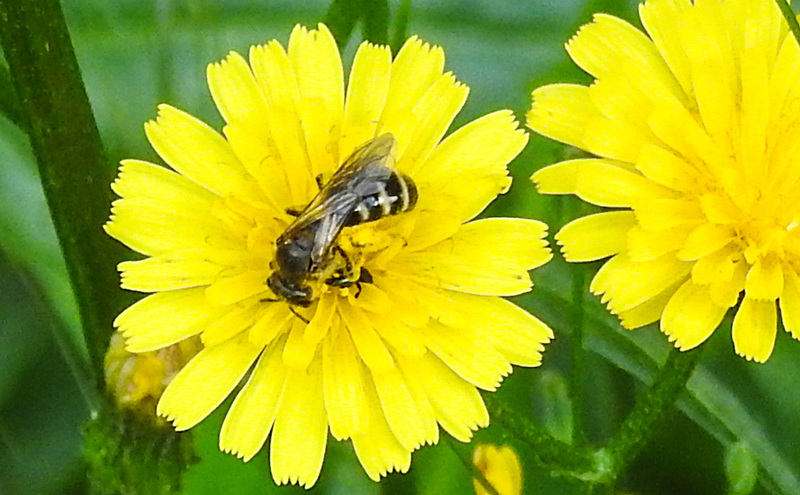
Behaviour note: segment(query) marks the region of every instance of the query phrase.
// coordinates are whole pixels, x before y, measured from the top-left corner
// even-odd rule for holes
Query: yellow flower
[[[552,333],[543,323],[500,297],[527,292],[532,285],[527,271],[548,261],[544,223],[512,218],[472,220],[510,184],[506,166],[528,141],[509,110],[488,114],[442,139],[469,91],[444,69],[444,51],[411,37],[393,60],[389,48],[362,43],[355,56],[346,91],[341,59],[331,33],[321,24],[318,30],[294,29],[286,51],[277,41],[250,49],[249,63],[235,52],[207,69],[210,91],[226,123],[223,136],[182,111],[162,104],[157,119],[144,126],[151,145],[175,172],[138,160],[125,160],[113,188],[122,199],[115,201],[106,232],[149,258],[120,264],[123,288],[153,293],[126,310],[115,320],[132,352],[151,351],[199,334],[205,348],[172,380],[157,407],[180,431],[193,427],[237,389],[220,434],[220,448],[249,461],[270,437],[270,465],[275,482],[313,486],[320,472],[329,430],[334,439],[351,439],[366,473],[375,480],[392,470],[407,471],[412,450],[438,441],[440,427],[461,441],[469,441],[473,430],[488,423],[487,412],[477,389],[494,390],[515,365],[536,366]],[[351,273],[369,273],[356,283],[342,284],[317,280],[309,306],[290,304],[271,292],[266,282],[275,271],[275,241],[294,220],[287,210],[303,209],[317,194],[316,176],[326,182],[355,149],[388,132],[395,138],[390,163],[416,186],[418,201],[407,211],[343,229],[324,251],[353,265]]]
[[[499,495],[520,495],[522,491],[522,476],[520,460],[515,451],[508,446],[498,446],[486,444],[476,446],[473,455],[473,463]],[[488,492],[480,481],[474,478],[473,483],[476,495],[488,495]]]
[[[189,338],[175,344],[154,351],[135,354],[127,350],[123,337],[116,333],[111,338],[104,362],[104,376],[107,389],[115,399],[119,406],[137,411],[143,416],[155,417],[156,403],[171,380],[177,373],[200,349],[199,338]]]
[[[800,337],[800,229],[796,229],[800,202],[800,134],[796,123],[800,114],[800,53],[773,0],[718,1],[650,0],[640,6],[640,17],[649,37],[620,19],[599,14],[566,45],[572,59],[597,80],[589,87],[560,83],[535,90],[527,124],[541,134],[588,151],[599,158],[571,160],[542,169],[532,176],[542,194],[573,194],[593,204],[616,209],[583,217],[565,226],[556,236],[568,261],[588,261],[611,257],[597,273],[590,287],[630,329],[660,320],[660,328],[679,349],[688,350],[704,342],[720,323],[728,309],[738,304],[732,334],[736,353],[764,363],[772,352],[776,335],[778,304],[784,326],[795,338]]]

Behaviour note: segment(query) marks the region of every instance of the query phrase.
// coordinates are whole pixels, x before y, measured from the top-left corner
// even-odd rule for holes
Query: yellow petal
[[[507,446],[498,447],[484,444],[476,446],[473,456],[473,463],[481,472],[489,483],[496,491],[497,495],[520,495],[522,491],[522,479],[521,464],[519,458],[514,450]],[[489,495],[482,483],[473,478],[476,495]]]
[[[240,240],[231,237],[224,226],[206,210],[192,212],[185,208],[165,209],[161,200],[138,197],[113,201],[111,220],[103,227],[107,233],[138,252],[149,255],[156,255],[171,251],[204,249],[212,246],[222,248],[239,246]]]
[[[374,386],[370,379],[365,389],[367,393],[368,419],[369,429],[353,435],[352,441],[357,456],[366,473],[372,480],[378,482],[381,476],[393,471],[406,473],[410,467],[411,457],[411,452],[400,444],[392,432],[387,422]]]
[[[403,253],[393,260],[392,270],[436,287],[470,293],[488,295],[513,295],[528,291],[532,285],[527,271],[548,261],[552,256],[545,246],[544,237],[546,226],[539,221],[505,218],[492,218],[466,223],[454,236],[422,251],[411,253]]]
[[[676,291],[685,282],[681,280],[670,286],[665,289],[657,295],[632,308],[617,313],[623,327],[627,329],[635,329],[655,322],[662,318],[662,315],[668,302]]]
[[[373,45],[365,41],[359,47],[354,59],[348,83],[346,100],[344,121],[341,140],[339,144],[339,156],[343,158],[349,156],[356,147],[376,136],[377,128],[388,94],[391,75],[391,53],[388,47]]]
[[[587,123],[593,120],[601,120],[602,116],[591,101],[588,88],[584,86],[569,84],[554,84],[537,88],[532,95],[532,106],[526,116],[526,125],[538,133],[560,142],[580,148],[584,148],[584,134]]]
[[[470,220],[486,207],[508,184],[507,164],[517,156],[527,143],[527,134],[519,128],[513,114],[506,109],[482,117],[464,126],[448,136],[433,151],[414,173],[414,179],[421,188],[429,184],[434,193],[420,196],[419,208],[423,208],[426,203],[435,201],[437,210],[453,211],[452,215],[460,222]]]
[[[330,332],[337,306],[335,297],[331,294],[324,294],[320,299],[317,305],[314,315],[309,322],[304,331],[303,337],[306,342],[313,345],[319,343],[326,334]]]
[[[146,352],[166,347],[203,331],[207,325],[227,310],[226,308],[216,308],[209,306],[205,298],[203,288],[191,288],[154,294],[142,299],[125,310],[114,320],[114,326],[118,327],[125,338],[128,352]]]
[[[399,304],[395,304],[392,310],[385,313],[369,315],[375,323],[375,329],[381,337],[392,349],[392,350],[409,357],[418,357],[425,353],[426,349],[423,338],[418,328],[416,328],[403,321],[398,315],[404,312],[413,311],[408,305]],[[427,313],[424,318],[427,322]]]
[[[244,169],[225,139],[203,122],[188,114],[166,104],[160,104],[157,120],[146,122],[145,131],[152,146],[170,167],[199,185],[222,196],[248,191]]]
[[[770,357],[774,346],[777,329],[777,319],[775,302],[758,300],[746,296],[742,302],[734,318],[732,334],[736,353],[748,359],[763,363]]]
[[[679,1],[657,2],[650,1],[639,5],[639,12],[642,23],[657,49],[660,55],[665,61],[685,92],[690,94],[692,86],[689,63],[684,49],[680,42],[681,38],[680,34],[681,24],[679,20],[682,12],[692,4],[686,0]]]
[[[331,434],[338,440],[349,438],[360,432],[367,431],[369,426],[368,407],[362,375],[362,366],[356,350],[348,332],[341,328],[324,339],[322,355],[323,375],[323,389],[325,405]]]
[[[190,361],[175,377],[166,388],[158,403],[157,413],[171,421],[178,431],[184,431],[194,426],[211,413],[233,390],[239,383],[260,353],[263,348],[254,346],[243,339],[231,339],[217,346],[205,348]]]
[[[498,352],[494,348],[489,340],[483,338],[469,328],[455,328],[440,324],[433,320],[421,330],[425,338],[426,345],[437,357],[462,378],[473,385],[482,389],[492,391],[496,390],[503,378],[512,372],[511,364]]]
[[[397,54],[392,64],[391,78],[386,105],[381,116],[381,121],[387,130],[391,130],[398,142],[406,144],[413,133],[416,122],[416,117],[413,112],[415,107],[432,85],[442,76],[445,60],[444,51],[439,47],[430,45],[419,40],[416,36],[412,36],[403,46]]]
[[[784,283],[783,292],[780,298],[780,306],[782,319],[784,327],[795,339],[800,339],[800,278],[794,270],[790,268],[784,268]]]
[[[632,171],[622,164],[611,160],[595,159],[579,159],[564,162],[541,169],[532,176],[540,193],[547,194],[574,194],[588,202],[605,207],[628,207],[636,205],[645,200],[652,200],[663,197],[670,198],[673,193],[668,189]]]
[[[280,166],[285,170],[294,205],[307,203],[316,191],[312,176],[312,168],[308,154],[304,145],[304,133],[298,111],[299,92],[291,62],[280,43],[273,40],[265,45],[255,46],[250,49],[250,60],[255,77],[265,96],[270,116],[270,132]]]
[[[649,231],[657,231],[690,225],[697,226],[706,221],[701,206],[695,201],[680,199],[659,199],[637,203],[635,211],[638,220],[642,228]]]
[[[386,420],[393,434],[397,440],[405,449],[412,451],[424,444],[435,440],[429,436],[430,430],[426,428],[421,419],[414,400],[403,376],[397,368],[388,372],[372,374],[375,388]]]
[[[631,260],[638,262],[642,262],[649,261],[676,251],[684,245],[689,234],[693,230],[693,226],[689,225],[683,225],[663,230],[647,230],[637,226],[630,229],[627,234],[627,253]]]
[[[262,140],[269,138],[269,123],[267,118],[269,114],[264,99],[247,62],[241,55],[235,52],[230,52],[224,60],[211,64],[207,68],[207,77],[210,90],[217,108],[227,123],[234,124],[250,128]]]
[[[747,263],[742,260],[734,261],[732,273],[729,279],[719,280],[710,284],[709,289],[710,295],[713,301],[718,305],[730,308],[737,304],[740,293],[744,290],[748,268]],[[728,269],[726,266],[722,269]]]
[[[677,258],[687,261],[696,260],[715,252],[721,249],[736,238],[736,233],[731,226],[708,223],[704,223],[693,230],[686,239],[686,242],[682,249],[677,253]]]
[[[160,201],[166,210],[177,209],[192,211],[206,212],[210,210],[213,202],[219,199],[214,193],[192,182],[185,177],[160,166],[139,160],[122,160],[118,175],[111,187],[116,194],[124,198],[142,197]]]
[[[676,155],[671,151],[657,145],[650,144],[643,147],[641,152],[636,162],[636,167],[648,178],[666,187],[677,191],[690,192],[699,192],[697,186],[704,183],[705,179],[700,175],[695,167],[683,158]]]
[[[225,268],[203,257],[203,253],[193,250],[188,251],[180,251],[152,257],[144,260],[120,263],[118,267],[121,273],[121,286],[126,289],[146,292],[167,291],[211,284]]]
[[[691,269],[691,263],[683,262],[668,254],[654,260],[645,262],[634,262],[622,253],[615,256],[601,267],[590,285],[590,291],[594,294],[604,294],[603,301],[608,303],[609,310],[616,313],[629,310],[656,296],[669,287],[678,282],[687,278]]]
[[[298,318],[295,318],[284,349],[283,356],[283,361],[286,366],[292,370],[305,370],[313,360],[317,349],[317,344],[307,342],[304,338],[305,331],[307,324]]]
[[[289,311],[287,304],[280,302],[274,302],[267,305],[254,319],[254,323],[248,333],[248,340],[255,345],[269,346],[274,339],[290,329],[297,317],[293,313]]]
[[[451,73],[446,73],[438,78],[425,94],[416,104],[412,111],[414,118],[412,130],[407,137],[405,142],[398,142],[397,169],[413,172],[416,164],[421,164],[431,151],[442,138],[455,117],[461,109],[466,100],[469,90],[466,86],[458,82]],[[381,131],[393,132],[392,127],[387,124]]]
[[[695,283],[701,285],[706,285],[719,282],[728,283],[733,277],[736,267],[737,249],[732,246],[727,246],[699,259],[692,269],[692,278]]]
[[[566,260],[572,262],[593,261],[617,254],[625,249],[628,231],[637,223],[633,211],[618,211],[591,215],[574,220],[563,227],[556,235],[556,239],[562,247],[562,251]]]
[[[438,422],[450,435],[462,442],[467,442],[471,439],[473,430],[487,426],[489,422],[488,413],[480,395],[474,386],[459,377],[438,358],[430,352],[419,359],[413,360],[403,360],[403,371],[409,382],[421,383],[427,395]]]
[[[243,388],[238,394],[226,416],[221,429],[219,443],[220,450],[233,454],[247,462],[260,451],[272,428],[280,399],[287,369],[282,366],[280,356],[280,344],[267,348],[260,358],[252,374]]]
[[[347,330],[350,334],[361,358],[368,367],[374,372],[390,371],[394,366],[394,362],[387,348],[376,332],[372,322],[362,310],[349,304],[339,304],[339,311]]]
[[[468,317],[470,324],[470,331],[496,348],[504,358],[513,364],[524,366],[538,366],[541,362],[544,345],[553,338],[553,332],[549,327],[526,311],[506,300],[498,297],[477,296],[452,292],[448,295]]]
[[[567,43],[566,48],[572,59],[583,69],[597,78],[602,80],[606,75],[622,72],[630,82],[638,87],[651,98],[655,100],[678,103],[677,98],[683,98],[683,92],[651,40],[640,31],[621,19],[606,14],[595,14],[592,23],[582,26],[578,33]]]
[[[280,160],[280,155],[276,145],[271,138],[265,139],[259,135],[257,129],[238,124],[231,124],[225,127],[224,132],[234,151],[241,162],[260,189],[259,199],[265,204],[269,206],[276,215],[283,215],[287,205],[295,204],[292,190],[293,164],[287,164]]]
[[[327,442],[327,421],[322,392],[322,366],[314,365],[305,370],[295,370],[287,373],[280,405],[273,429],[270,447],[270,468],[275,484],[299,484],[309,489],[318,479],[321,469]]]
[[[342,64],[337,45],[331,33],[324,24],[318,24],[318,30],[309,30],[301,26],[296,26],[291,35],[288,47],[288,55],[291,60],[300,95],[299,112],[305,135],[305,141],[312,167],[312,175],[329,174],[337,167],[343,157],[338,157],[338,149],[337,145],[342,125],[344,109],[344,80]]]
[[[234,304],[245,299],[267,291],[266,280],[268,274],[263,270],[250,270],[233,276],[227,277],[220,277],[206,289],[206,297],[213,304],[225,305],[230,304]]]
[[[224,306],[230,310],[227,313],[213,321],[206,327],[202,334],[202,338],[203,344],[207,347],[213,346],[221,343],[251,327],[255,322],[258,305],[252,303],[244,305]]]
[[[751,299],[773,301],[779,298],[783,290],[784,281],[783,272],[780,261],[774,256],[760,257],[748,272],[745,285],[747,297]]]
[[[690,280],[682,285],[670,299],[664,311],[661,321],[661,329],[680,350],[689,350],[704,342],[718,326],[725,314],[727,307],[718,306],[711,300],[707,287],[696,285]]]

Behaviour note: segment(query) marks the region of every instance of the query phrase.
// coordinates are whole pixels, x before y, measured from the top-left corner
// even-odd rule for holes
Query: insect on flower
[[[317,180],[320,191],[301,212],[288,211],[298,216],[277,239],[275,259],[271,264],[273,271],[266,282],[274,294],[293,305],[308,307],[319,296],[314,288],[322,282],[334,287],[347,287],[372,280],[369,272],[362,268],[356,268],[343,249],[335,243],[343,228],[375,221],[385,217],[411,210],[417,202],[417,189],[411,178],[393,168],[395,140],[391,134],[386,133],[360,146],[349,156],[325,185],[319,176]]]

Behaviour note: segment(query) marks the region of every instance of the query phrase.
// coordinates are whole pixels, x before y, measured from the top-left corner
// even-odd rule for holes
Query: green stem
[[[157,93],[160,101],[167,101],[171,102],[176,100],[173,88],[172,80],[173,72],[173,48],[172,35],[174,31],[172,10],[174,9],[172,0],[156,0],[154,7],[154,21],[156,28],[156,38],[158,41],[158,46],[156,54],[156,81]]]
[[[4,66],[0,66],[0,113],[22,130],[27,131],[28,125],[22,110],[20,107],[20,103],[13,85],[8,67]]]
[[[397,53],[406,41],[408,37],[407,31],[411,8],[411,0],[402,0],[395,14],[394,26],[391,43],[392,51],[393,53]]]
[[[572,427],[573,443],[580,445],[586,442],[583,429],[583,403],[584,397],[583,388],[585,357],[583,345],[584,323],[584,307],[585,271],[582,266],[572,266],[572,322],[573,326],[570,340],[571,350],[570,391],[572,415]]]
[[[798,44],[800,44],[800,25],[795,15],[789,2],[785,0],[775,0],[783,16],[786,20],[791,31],[794,37]]]
[[[80,311],[87,345],[94,369],[101,376],[103,357],[112,328],[112,319],[120,309],[121,294],[114,265],[121,258],[122,248],[103,233],[102,226],[108,216],[111,194],[109,186],[114,171],[107,163],[58,0],[0,0],[0,39],[29,132],[29,136],[38,165],[43,187],[66,261]]]
[[[510,409],[494,394],[482,394],[490,413],[492,420],[511,433],[520,441],[524,443],[537,458],[540,463],[555,472],[573,478],[581,480],[592,481],[596,479],[594,472],[594,455],[583,449],[575,447],[556,439],[537,426]]]
[[[389,45],[389,18],[390,14],[388,0],[366,0],[363,5],[363,33],[366,40],[376,44],[385,45]]]
[[[655,429],[673,408],[674,404],[685,389],[688,381],[699,360],[701,354],[699,350],[685,352],[677,349],[672,349],[664,365],[658,372],[649,388],[640,396],[631,412],[606,447],[599,452],[599,457],[605,460],[601,465],[607,467],[607,479],[612,483],[635,457],[653,433]]]
[[[362,1],[371,1],[369,0],[333,0],[330,5],[323,19],[324,24],[329,28],[336,41],[341,52],[347,44],[352,34],[354,28],[362,13]]]

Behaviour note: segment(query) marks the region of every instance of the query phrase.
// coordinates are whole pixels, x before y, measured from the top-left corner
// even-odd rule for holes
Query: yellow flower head
[[[620,19],[599,14],[566,45],[571,58],[596,79],[590,87],[561,84],[536,89],[527,124],[539,133],[590,152],[600,158],[572,160],[542,169],[532,177],[543,194],[574,194],[591,203],[616,210],[583,217],[565,226],[556,236],[568,261],[588,261],[610,257],[595,277],[590,287],[630,329],[660,320],[661,330],[681,349],[690,349],[704,342],[720,323],[727,310],[740,302],[733,324],[733,341],[737,354],[761,362],[768,360],[775,342],[779,304],[785,329],[800,338],[800,231],[797,227],[800,213],[800,53],[773,0],[720,1],[650,0],[640,6],[640,17],[649,37]]]
[[[527,292],[532,285],[527,271],[548,261],[544,224],[527,219],[472,219],[511,184],[506,167],[528,141],[509,110],[484,116],[442,139],[469,91],[444,69],[444,52],[412,37],[393,60],[389,48],[363,42],[355,56],[346,91],[340,55],[329,30],[321,24],[317,30],[295,27],[286,50],[276,41],[250,49],[249,62],[235,52],[207,69],[210,91],[226,123],[222,135],[185,113],[164,104],[145,129],[152,146],[173,170],[136,160],[124,160],[113,189],[122,198],[114,202],[108,233],[148,258],[120,264],[123,288],[153,293],[126,310],[115,320],[132,352],[152,351],[199,334],[204,348],[177,376],[162,395],[157,410],[181,431],[195,426],[235,390],[237,395],[221,429],[220,448],[249,461],[270,437],[270,465],[275,482],[313,486],[320,472],[328,435],[351,440],[366,472],[373,480],[393,470],[407,471],[412,450],[438,441],[439,425],[458,440],[469,441],[473,430],[489,423],[478,389],[494,390],[513,365],[536,366],[551,332],[543,323],[500,297]],[[276,259],[276,240],[290,242],[281,259]],[[366,162],[381,173],[374,176],[364,172]],[[342,210],[347,193],[359,198]],[[295,299],[292,290],[307,290]]]
[[[498,446],[487,444],[476,445],[473,455],[473,463],[484,476],[486,481],[490,483],[498,495],[522,495],[522,477],[521,464],[517,454],[510,446]],[[489,493],[481,482],[475,478],[473,482],[476,495],[488,495]]]
[[[168,384],[176,374],[200,349],[200,342],[196,337],[187,339],[175,344],[154,351],[135,354],[127,350],[123,337],[116,333],[112,335],[104,361],[104,376],[107,389],[120,407],[136,411],[142,416],[155,418],[156,404]]]

